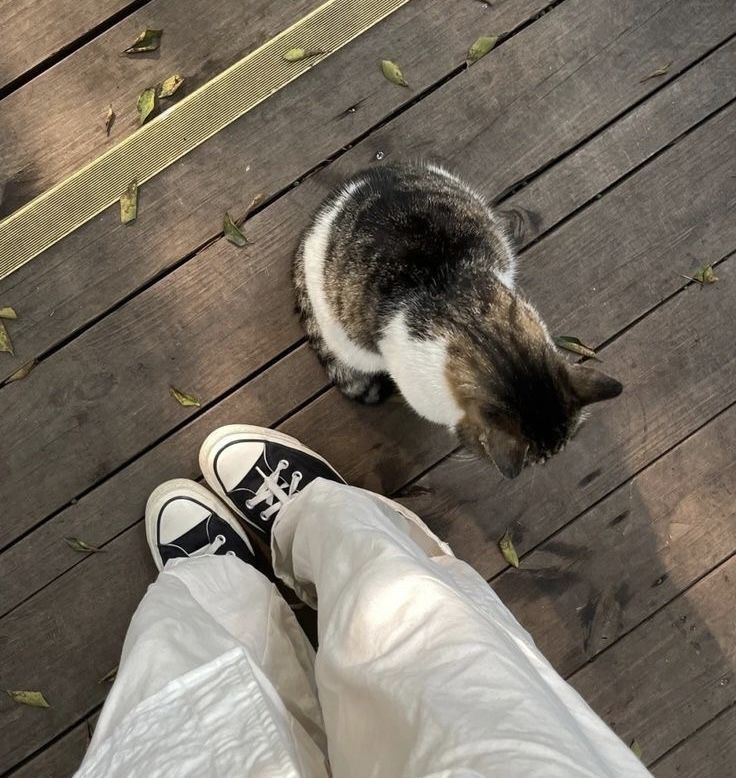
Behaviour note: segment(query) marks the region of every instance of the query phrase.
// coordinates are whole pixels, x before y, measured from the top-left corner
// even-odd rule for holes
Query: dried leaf
[[[693,280],[703,285],[716,283],[718,280],[711,265],[707,265],[697,271],[693,277]],[[2,315],[0,311],[0,316]]]
[[[11,383],[25,379],[35,367],[38,361],[34,359],[24,365],[8,377],[5,383]]]
[[[145,29],[138,37],[133,44],[124,50],[123,54],[135,54],[158,50],[163,30]]]
[[[116,115],[111,104],[110,104],[107,111],[105,124],[106,134],[109,138],[110,133],[116,117]]]
[[[109,671],[98,680],[98,684],[101,684],[110,682],[110,683],[114,681],[118,670],[118,666],[117,665]]]
[[[200,407],[201,403],[197,398],[192,395],[182,392],[171,385],[170,390],[171,395],[182,407]]]
[[[223,228],[224,234],[227,240],[237,246],[240,247],[247,245],[248,241],[247,239],[240,229],[227,212],[226,213],[224,219]]]
[[[670,68],[673,63],[669,62],[641,79],[640,78],[640,83],[643,83],[651,79],[663,76],[668,73]]]
[[[139,96],[137,102],[137,108],[139,119],[139,125],[142,126],[153,114],[157,106],[157,92],[156,88],[150,87],[144,90]]]
[[[631,750],[637,758],[642,759],[642,750],[640,744],[635,738],[630,745]]]
[[[0,319],[0,352],[7,353],[14,355],[14,351],[10,337],[2,321]]]
[[[381,69],[385,78],[391,82],[399,86],[408,87],[409,85],[404,78],[403,74],[399,65],[393,61],[387,60],[382,60],[381,65]]]
[[[313,49],[293,48],[283,53],[283,59],[289,62],[297,62],[312,57],[321,55],[325,53],[325,51],[320,49]]]
[[[469,65],[473,64],[490,52],[495,46],[498,41],[498,36],[482,36],[475,41],[469,49],[466,56],[466,60]]]
[[[596,359],[596,354],[595,350],[584,344],[577,338],[572,336],[554,336],[554,342],[558,347],[573,353],[575,353],[585,357]]]
[[[10,306],[0,308],[0,318],[5,319],[9,319],[13,320],[17,319],[17,314],[15,310]]]
[[[76,537],[65,537],[64,540],[74,551],[82,553],[93,553],[104,552],[104,549],[93,546]]]
[[[515,568],[519,568],[519,558],[516,550],[513,544],[509,531],[507,530],[498,542],[498,546],[505,560]]]
[[[185,80],[183,76],[179,74],[174,74],[163,81],[158,89],[158,98],[167,98],[172,96],[181,86]]]
[[[250,213],[252,210],[265,200],[265,194],[261,192],[257,194],[253,197],[248,205],[246,210],[246,214]]]
[[[129,184],[126,192],[120,197],[121,223],[126,224],[135,221],[137,217],[138,201],[138,185],[136,179]]]
[[[38,691],[19,690],[15,691],[11,690],[6,690],[6,693],[17,703],[34,707],[46,708],[50,708],[49,704],[42,693]]]

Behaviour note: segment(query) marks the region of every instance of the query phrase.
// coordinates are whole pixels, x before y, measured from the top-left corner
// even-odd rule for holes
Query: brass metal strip
[[[308,70],[395,11],[410,0],[329,0],[274,37],[106,152],[7,217],[0,222],[0,280],[10,274],[117,201],[132,180],[147,181]],[[293,63],[283,60],[283,53],[292,48],[319,49],[327,53]]]

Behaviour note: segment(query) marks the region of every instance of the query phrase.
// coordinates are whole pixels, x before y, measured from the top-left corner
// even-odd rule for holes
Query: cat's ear
[[[503,476],[509,479],[517,477],[523,468],[528,450],[528,445],[517,437],[506,431],[498,428],[491,428],[487,434],[484,447]]]
[[[596,369],[585,366],[576,366],[569,367],[570,380],[573,390],[582,405],[586,405],[614,398],[622,392],[623,386],[620,382]]]

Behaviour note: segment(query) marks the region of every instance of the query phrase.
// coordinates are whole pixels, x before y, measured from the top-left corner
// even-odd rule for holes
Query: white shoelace
[[[249,510],[266,501],[268,506],[259,513],[262,520],[268,520],[275,516],[281,508],[291,500],[298,488],[299,484],[303,477],[301,472],[297,471],[293,473],[289,482],[280,477],[280,473],[290,466],[288,460],[281,460],[270,475],[263,472],[260,468],[255,468],[264,481],[252,497],[244,503]]]
[[[211,555],[213,555],[226,543],[226,539],[224,535],[218,534],[211,542],[196,551],[186,554],[190,558]],[[235,555],[235,551],[227,551],[225,555]]]

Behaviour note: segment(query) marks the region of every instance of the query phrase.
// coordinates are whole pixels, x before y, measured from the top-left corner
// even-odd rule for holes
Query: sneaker
[[[323,458],[288,435],[265,428],[241,425],[231,425],[217,429],[209,435],[201,447],[199,459],[202,472],[209,486],[249,524],[264,536],[269,537],[273,523],[281,507],[312,481],[321,477],[341,483],[346,482]]]
[[[161,571],[168,560],[183,557],[189,558],[210,555],[229,555],[236,556],[246,563],[255,564],[256,558],[251,544],[236,518],[227,507],[209,491],[198,483],[185,479],[175,479],[164,483],[154,490],[147,502],[145,519],[148,542],[157,568]]]

